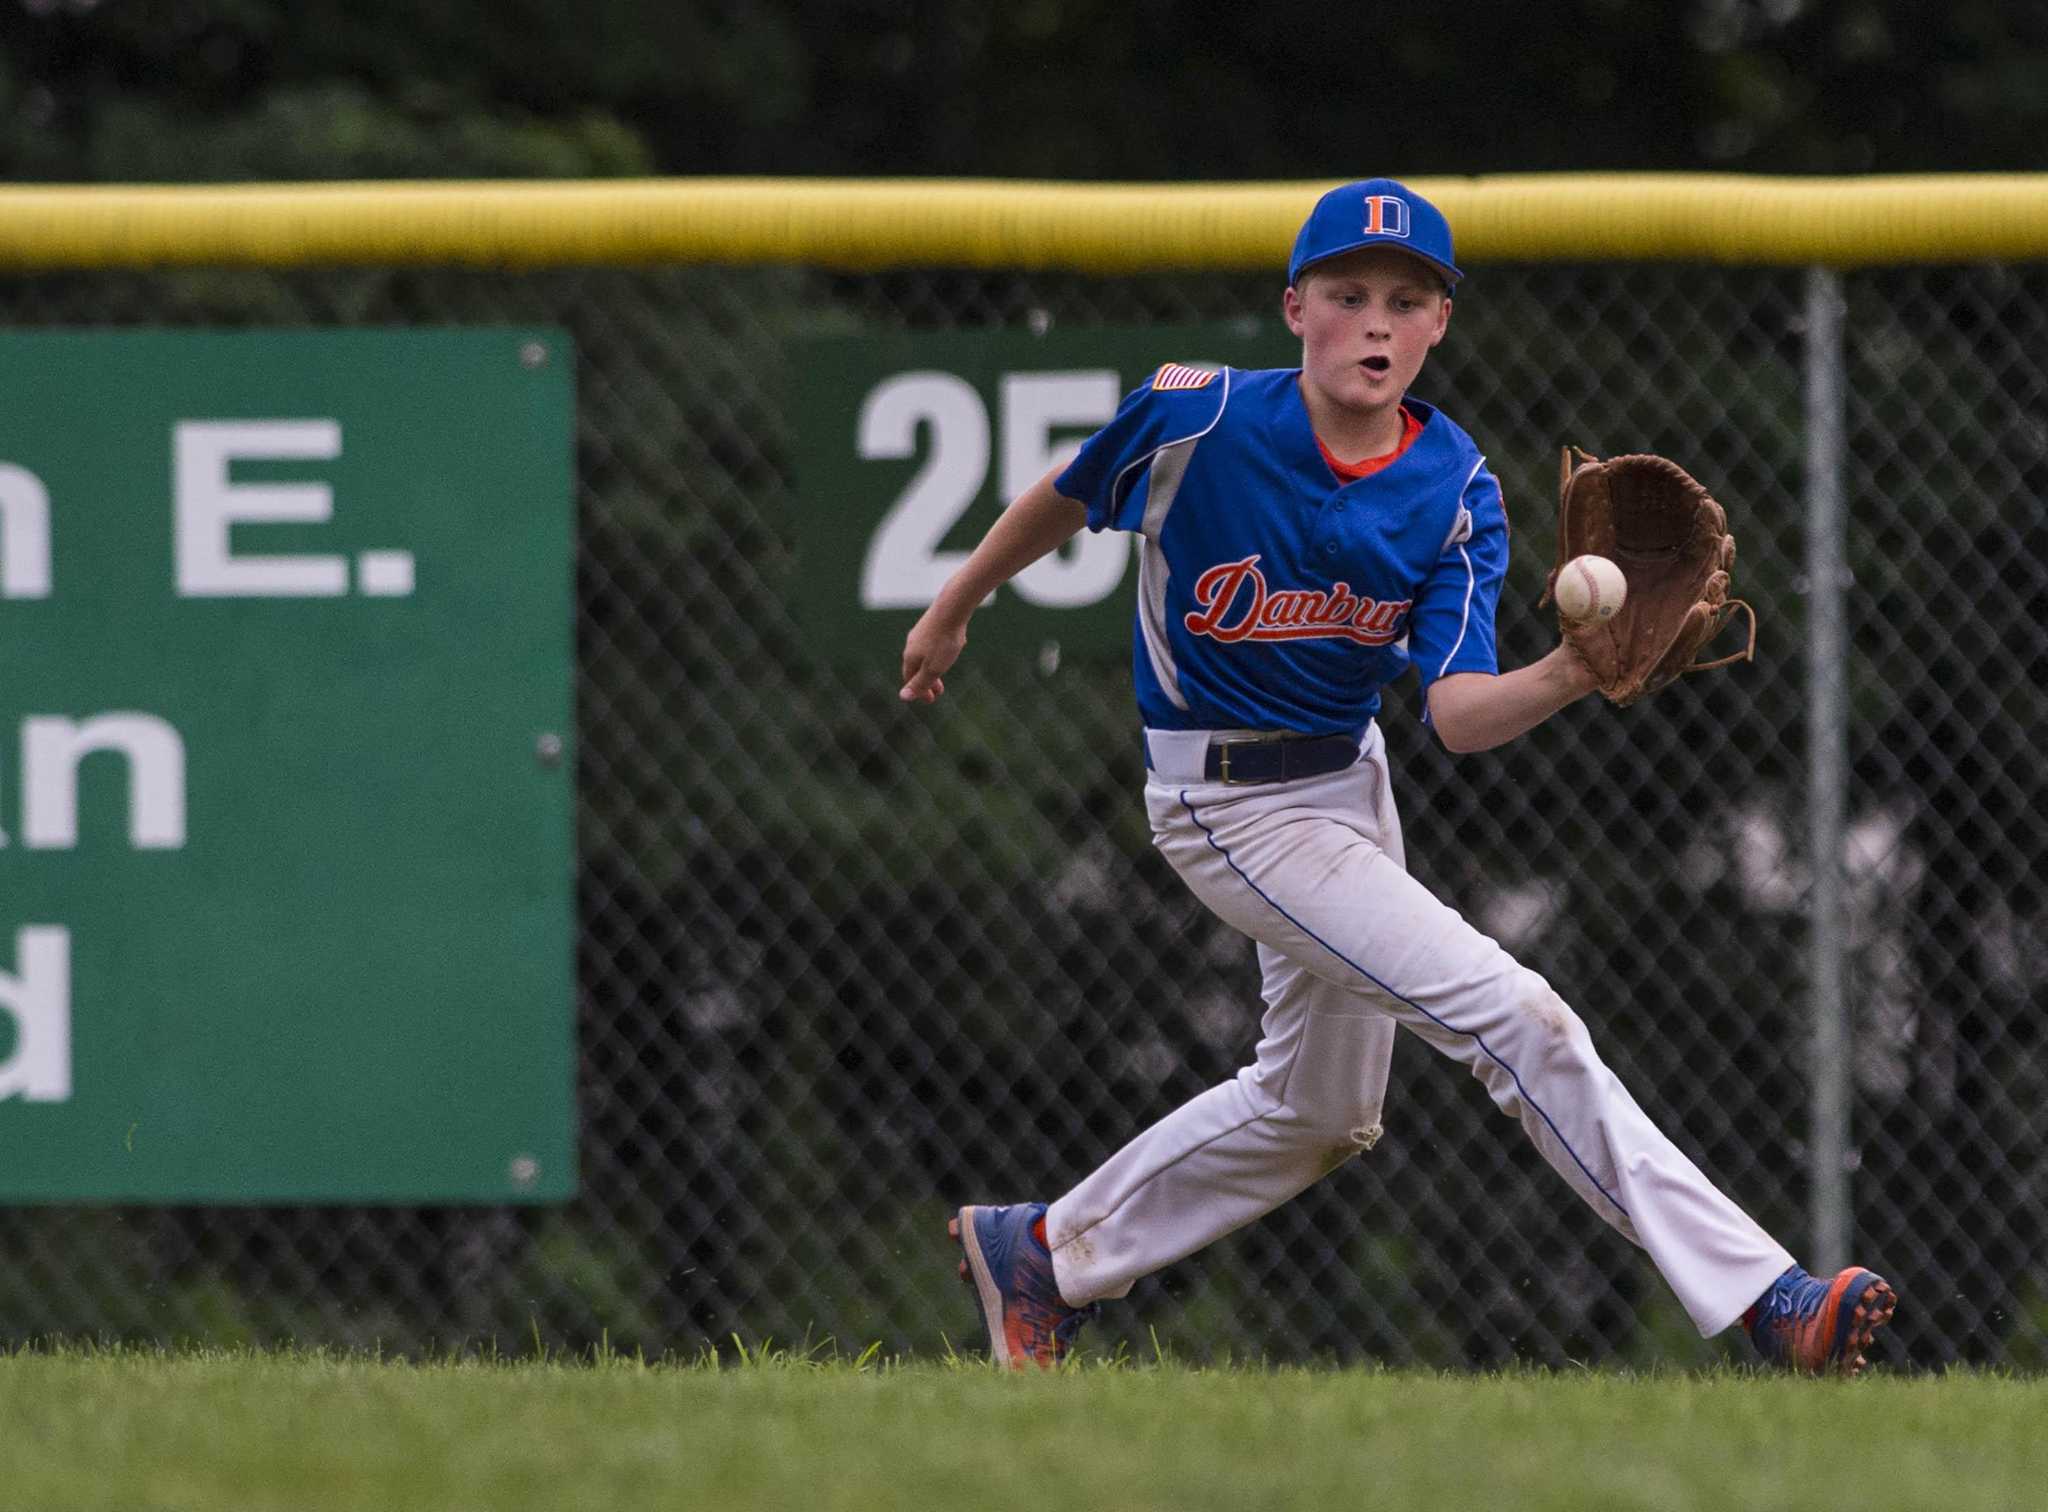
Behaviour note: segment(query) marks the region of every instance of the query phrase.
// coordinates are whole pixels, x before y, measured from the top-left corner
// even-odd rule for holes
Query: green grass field
[[[644,1365],[634,1362],[409,1365],[314,1355],[55,1351],[0,1357],[0,1506],[38,1509],[288,1509],[791,1508],[1268,1509],[1512,1509],[1701,1508],[2016,1509],[2048,1506],[2048,1379],[1975,1374],[1812,1383],[1723,1369],[1701,1374],[1517,1373],[1494,1375],[1084,1365],[1051,1377],[1002,1378],[978,1364],[809,1363],[780,1355],[749,1363]]]

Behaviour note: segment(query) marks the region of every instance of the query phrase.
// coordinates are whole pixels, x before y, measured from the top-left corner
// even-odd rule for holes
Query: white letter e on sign
[[[232,484],[228,476],[233,460],[333,460],[341,453],[341,429],[334,420],[282,420],[278,421],[182,421],[174,426],[175,552],[177,592],[184,597],[333,597],[348,592],[347,559],[336,555],[234,555],[230,549],[230,528],[236,523],[325,523],[333,514],[333,492],[326,484]]]

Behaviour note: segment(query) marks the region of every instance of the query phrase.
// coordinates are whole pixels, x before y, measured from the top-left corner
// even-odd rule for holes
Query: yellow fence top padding
[[[985,180],[660,179],[656,180],[420,182],[210,186],[22,186],[0,189],[0,268],[222,265],[436,264],[506,266],[690,263],[786,263],[859,270],[895,266],[1053,267],[1105,274],[1158,269],[1283,269],[1294,231],[1329,183],[1083,184]],[[1858,265],[2048,259],[2048,174],[1838,178],[1774,178],[1708,175],[1568,174],[1408,179],[1450,217],[1460,262],[1694,260],[1726,263]]]

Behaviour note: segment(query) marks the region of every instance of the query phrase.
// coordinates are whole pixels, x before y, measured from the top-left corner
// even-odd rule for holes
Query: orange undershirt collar
[[[1400,410],[1403,424],[1402,434],[1394,449],[1382,455],[1348,463],[1337,458],[1318,435],[1317,444],[1326,463],[1334,474],[1345,483],[1355,482],[1376,473],[1400,458],[1422,431],[1423,423],[1403,405]]]

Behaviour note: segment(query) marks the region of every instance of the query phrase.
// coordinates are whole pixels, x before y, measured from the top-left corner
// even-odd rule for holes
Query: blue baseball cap
[[[1289,286],[1297,284],[1302,272],[1314,264],[1365,247],[1385,244],[1419,257],[1434,266],[1451,285],[1463,277],[1454,262],[1451,232],[1446,218],[1430,202],[1393,179],[1377,178],[1344,185],[1323,195],[1303,225],[1295,241],[1288,272]]]

